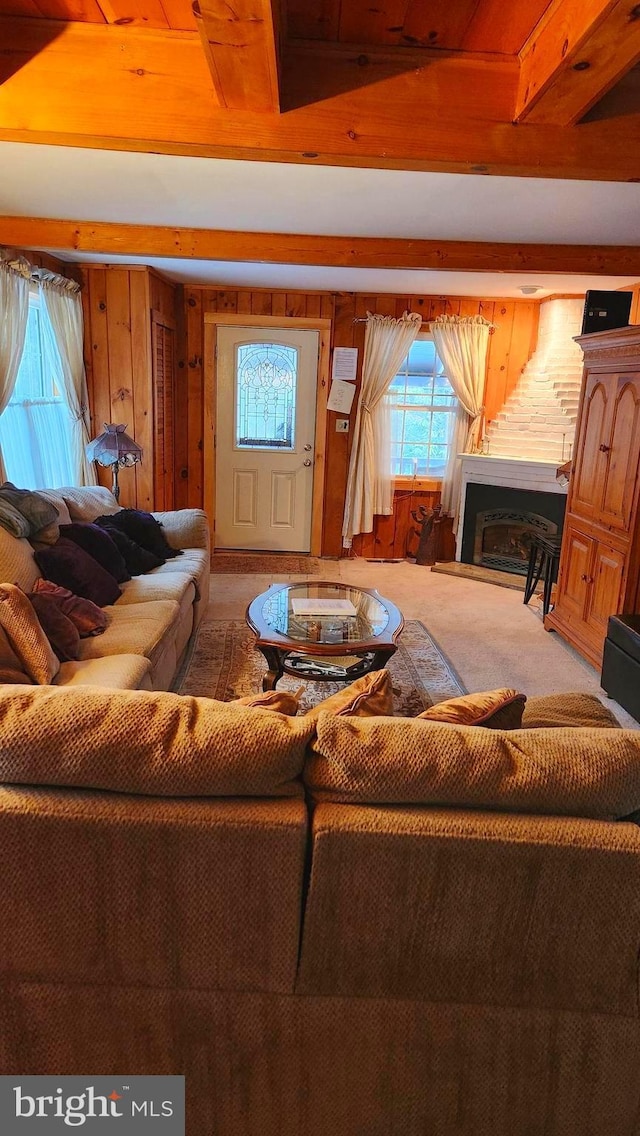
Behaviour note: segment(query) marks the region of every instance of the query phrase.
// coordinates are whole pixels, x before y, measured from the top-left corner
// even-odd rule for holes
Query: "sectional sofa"
[[[169,690],[190,638],[198,626],[208,605],[210,564],[209,533],[206,515],[199,508],[153,514],[163,526],[165,536],[172,547],[185,550],[182,555],[143,575],[136,576],[121,586],[122,594],[115,604],[106,608],[110,624],[103,634],[81,640],[80,660],[62,663],[54,683],[63,686],[86,685],[132,689]],[[100,487],[67,487],[42,493],[56,506],[60,525],[76,521],[91,522],[100,515],[119,511],[118,502],[108,489]],[[26,539],[17,539],[0,526],[0,581],[17,584],[29,593],[40,573],[34,559],[32,546]]]
[[[564,720],[557,700],[531,699],[524,728],[510,732],[376,716],[363,719],[323,712],[315,720],[159,692],[68,687],[0,687],[0,1074],[162,1074],[186,1076],[187,1136],[635,1136],[640,1112],[640,828],[627,816],[640,806],[640,734],[617,729],[595,698],[589,726],[589,698],[569,697]]]

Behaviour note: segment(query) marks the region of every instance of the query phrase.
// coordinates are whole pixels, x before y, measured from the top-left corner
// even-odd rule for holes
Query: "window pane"
[[[15,404],[27,399],[35,399],[45,397],[40,336],[40,313],[37,304],[29,303],[27,326],[23,353],[14,389],[10,401]]]
[[[391,421],[392,433],[392,473],[396,475],[414,476],[441,475],[447,460],[452,412],[457,402],[431,339],[418,339],[414,343],[389,389],[388,397],[392,407]]]
[[[278,344],[264,343],[253,343],[238,346],[236,362],[236,446],[243,448],[270,448],[295,449],[295,406],[297,379],[298,352],[296,348]]]
[[[24,488],[49,488],[77,484],[78,472],[71,461],[71,435],[72,421],[66,402],[61,397],[56,386],[56,376],[60,374],[61,364],[54,336],[45,311],[33,298],[29,304],[25,345],[14,389],[9,403],[0,419],[0,445],[9,480]]]

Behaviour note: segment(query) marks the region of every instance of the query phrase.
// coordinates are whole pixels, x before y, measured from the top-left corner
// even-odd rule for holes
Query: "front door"
[[[215,545],[222,548],[310,552],[311,543],[312,498],[319,341],[319,331],[259,327],[217,326],[216,487]]]

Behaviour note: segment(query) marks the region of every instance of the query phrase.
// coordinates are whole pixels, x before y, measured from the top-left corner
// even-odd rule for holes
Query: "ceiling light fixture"
[[[536,293],[541,290],[543,286],[536,285],[532,284],[527,284],[518,286],[520,291],[523,295],[532,295]]]

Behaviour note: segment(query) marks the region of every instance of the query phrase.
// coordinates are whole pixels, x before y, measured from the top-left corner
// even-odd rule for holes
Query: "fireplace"
[[[461,558],[463,562],[475,564],[507,572],[526,574],[533,535],[556,535],[561,533],[566,502],[564,495],[495,485],[468,483],[466,490]]]

